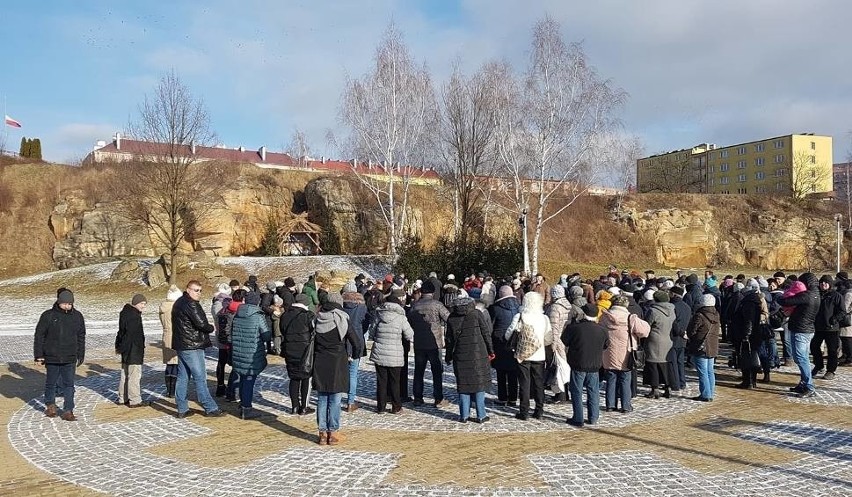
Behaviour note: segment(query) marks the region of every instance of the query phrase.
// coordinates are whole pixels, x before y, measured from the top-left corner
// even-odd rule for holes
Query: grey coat
[[[675,318],[675,309],[674,305],[668,302],[656,302],[650,306],[647,312],[646,321],[651,325],[651,330],[645,344],[646,358],[646,362],[661,363],[666,363],[668,354],[672,347],[671,331]]]
[[[376,320],[370,326],[369,335],[374,342],[372,348],[371,359],[377,366],[392,367],[401,367],[405,364],[404,357],[403,340],[410,342],[413,338],[413,330],[408,321],[404,310],[398,303],[386,302],[376,309]]]

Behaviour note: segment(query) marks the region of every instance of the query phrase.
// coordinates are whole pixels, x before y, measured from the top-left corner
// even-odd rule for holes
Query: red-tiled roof
[[[227,148],[196,146],[195,156],[200,159],[226,161],[224,162],[265,164],[276,166],[301,167],[299,161],[286,153],[266,152],[266,161],[262,160],[260,151],[247,150],[243,151]],[[168,156],[172,151],[171,147],[166,144],[150,142],[121,138],[121,149],[116,148],[115,140],[96,150],[102,153],[127,154],[145,156]],[[303,168],[312,170],[344,173],[351,173],[353,169],[351,161],[327,160],[310,160]],[[370,167],[367,162],[357,162],[356,171],[361,174],[384,174],[385,169],[379,164],[375,164]],[[414,169],[412,177],[433,180],[440,178],[438,173],[431,169]],[[183,155],[190,153],[189,146],[180,146],[176,153]]]

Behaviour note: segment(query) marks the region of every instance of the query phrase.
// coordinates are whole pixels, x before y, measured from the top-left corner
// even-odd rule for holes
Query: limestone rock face
[[[356,200],[351,182],[341,178],[319,178],[307,183],[305,190],[305,199],[311,221],[326,228],[323,238],[323,251],[333,253],[372,253],[384,251],[387,241],[386,229],[378,214],[366,207],[366,202]]]
[[[49,219],[49,224],[57,240],[53,250],[53,260],[60,269],[107,260],[124,256],[153,256],[155,252],[147,233],[132,226],[107,204],[99,203],[90,206],[80,192],[71,192],[55,208]]]
[[[835,235],[833,220],[791,215],[786,217],[783,212],[756,212],[735,218],[730,210],[721,211],[709,205],[706,209],[689,210],[674,208],[647,210],[637,210],[634,206],[624,205],[612,217],[618,222],[626,223],[635,233],[651,234],[655,244],[657,262],[669,267],[710,267],[727,264],[746,265],[769,270],[780,269],[794,269],[831,266],[834,254],[830,247]]]

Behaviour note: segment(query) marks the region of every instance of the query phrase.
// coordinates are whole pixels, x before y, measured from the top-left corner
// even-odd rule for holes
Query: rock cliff
[[[664,195],[633,195],[618,199],[595,197],[581,199],[543,232],[553,248],[542,257],[551,260],[571,259],[591,264],[615,261],[654,263],[669,267],[742,266],[792,269],[833,267],[835,227],[832,217],[836,204],[814,204],[806,208],[783,199],[732,196]],[[243,173],[232,185],[224,188],[209,217],[201,221],[192,238],[186,241],[181,251],[212,256],[263,255],[269,248],[270,230],[290,216],[307,212],[310,220],[323,228],[322,243],[324,254],[367,254],[384,252],[388,242],[383,220],[370,193],[352,179],[341,176],[303,178],[297,181],[282,173]],[[128,225],[107,201],[92,203],[81,190],[65,191],[51,213],[48,224],[56,240],[52,250],[54,265],[64,268],[125,256],[158,256],[165,251],[148,232]],[[421,186],[412,190],[407,213],[407,235],[420,237],[427,245],[452,232],[452,206],[439,191]],[[517,228],[515,217],[504,210],[494,209],[488,218],[489,232],[509,237]],[[570,251],[572,239],[586,242],[581,251]]]

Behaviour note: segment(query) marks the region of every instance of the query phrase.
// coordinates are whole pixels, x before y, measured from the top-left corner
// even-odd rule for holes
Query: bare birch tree
[[[496,78],[500,76],[503,67],[493,63],[484,66],[475,74],[469,77],[463,74],[457,65],[450,79],[442,88],[436,148],[439,152],[442,176],[452,190],[455,206],[454,212],[455,240],[460,246],[466,246],[468,238],[478,221],[485,222],[477,213],[477,209],[482,207],[483,196],[485,192],[482,188],[483,178],[492,176],[496,157],[494,142],[496,134],[495,105]]]
[[[389,253],[395,256],[406,232],[409,189],[412,181],[423,174],[423,168],[429,160],[428,131],[436,122],[436,102],[430,74],[425,66],[416,64],[404,42],[401,32],[391,23],[376,50],[373,70],[358,79],[347,79],[342,97],[341,121],[350,128],[349,145],[356,160],[351,168],[362,185],[368,189],[378,204],[378,209],[387,229]],[[358,165],[362,162],[372,165],[366,172]]]
[[[792,197],[797,200],[803,200],[815,193],[823,192],[831,190],[833,176],[832,165],[817,162],[816,157],[806,151],[799,151],[794,154],[791,164],[792,168],[790,176],[790,187]]]
[[[528,227],[524,220],[525,254],[524,270],[532,273],[538,272],[539,244],[544,225],[570,207],[577,198],[586,193],[602,160],[594,154],[595,143],[612,130],[617,123],[615,112],[625,98],[624,92],[600,77],[588,61],[582,46],[576,43],[566,44],[562,38],[559,24],[548,16],[534,26],[532,47],[528,69],[522,85],[509,78],[502,85],[500,101],[503,106],[498,114],[498,149],[505,174],[513,184],[515,190],[510,197],[519,217],[526,219],[532,214],[532,242],[526,238]]]
[[[290,138],[290,142],[285,149],[285,152],[296,160],[299,166],[303,167],[307,167],[307,157],[309,157],[311,153],[311,148],[309,144],[307,136],[304,131],[298,128],[295,128]]]
[[[169,283],[174,284],[176,275],[174,262],[181,245],[189,240],[217,202],[218,193],[217,165],[208,162],[198,163],[194,147],[214,143],[215,136],[210,127],[210,120],[203,101],[193,96],[173,70],[162,77],[151,95],[146,95],[138,107],[138,117],[128,125],[128,131],[133,138],[145,143],[137,161],[124,167],[116,177],[119,202],[123,205],[123,214],[129,221],[147,229],[154,241],[167,249],[169,257]]]

